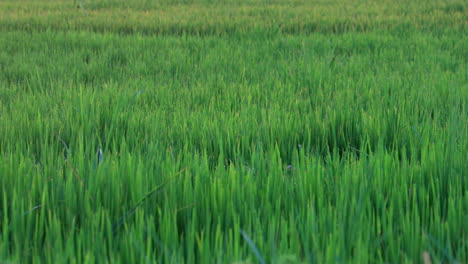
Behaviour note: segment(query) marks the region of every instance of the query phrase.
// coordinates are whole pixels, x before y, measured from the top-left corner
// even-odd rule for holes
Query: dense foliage
[[[419,263],[427,253],[434,263],[468,262],[468,93],[466,20],[468,9],[465,1],[281,1],[277,0],[223,1],[142,1],[0,0],[0,263],[154,263]]]

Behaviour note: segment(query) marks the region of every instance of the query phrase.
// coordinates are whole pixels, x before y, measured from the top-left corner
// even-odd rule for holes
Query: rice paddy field
[[[328,0],[93,0],[0,0],[0,263],[301,263],[468,263],[468,3],[463,0]]]

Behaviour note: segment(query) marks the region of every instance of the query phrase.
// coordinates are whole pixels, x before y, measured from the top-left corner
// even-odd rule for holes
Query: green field
[[[0,0],[0,263],[335,263],[468,263],[468,3],[463,0],[381,0],[129,0]]]

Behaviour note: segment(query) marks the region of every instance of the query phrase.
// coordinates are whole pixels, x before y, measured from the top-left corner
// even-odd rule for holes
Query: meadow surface
[[[468,48],[467,28],[468,6],[465,1],[398,1],[192,0],[97,0],[93,2],[56,0],[0,0],[0,263],[388,263],[423,263],[423,254],[436,263],[468,263]]]

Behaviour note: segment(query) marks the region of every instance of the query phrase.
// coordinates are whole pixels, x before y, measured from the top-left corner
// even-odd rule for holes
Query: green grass
[[[0,5],[0,30],[19,30],[30,32],[52,30],[84,30],[89,31],[128,34],[133,33],[167,35],[194,35],[198,36],[215,35],[231,35],[250,33],[254,34],[263,33],[307,34],[315,32],[326,34],[342,33],[352,31],[361,32],[378,31],[391,32],[395,34],[409,34],[414,30],[441,35],[449,31],[466,32],[466,18],[468,14],[468,6],[464,0],[331,0],[209,0],[55,0],[1,0]]]
[[[397,1],[345,1],[341,2],[259,1],[114,1],[83,2],[84,10],[71,1],[48,0],[21,2],[0,0],[0,263],[336,263],[421,263],[424,251],[430,254],[433,263],[468,263],[468,93],[466,19],[467,8],[463,1],[415,1],[405,5]]]

